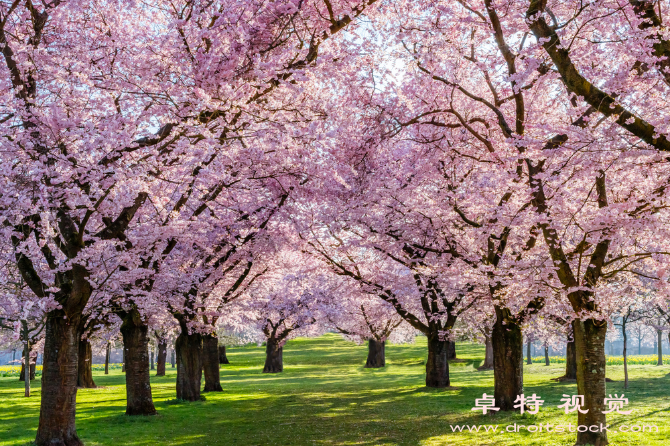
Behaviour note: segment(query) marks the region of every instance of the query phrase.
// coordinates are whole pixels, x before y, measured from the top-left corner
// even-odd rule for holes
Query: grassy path
[[[228,354],[231,365],[221,367],[223,393],[208,393],[205,401],[194,403],[175,402],[174,383],[176,372],[168,366],[167,377],[152,378],[152,388],[159,415],[155,417],[125,417],[124,377],[118,370],[107,376],[95,371],[94,379],[101,388],[80,390],[78,394],[77,428],[80,436],[88,446],[157,445],[441,445],[496,446],[519,445],[572,445],[576,434],[504,432],[507,425],[542,425],[576,422],[575,414],[566,415],[557,407],[563,394],[576,394],[576,384],[551,382],[549,378],[561,375],[564,369],[558,364],[525,366],[525,393],[540,395],[546,402],[538,415],[498,414],[487,416],[471,411],[475,399],[493,391],[492,371],[478,372],[475,368],[482,361],[483,349],[480,345],[458,344],[458,356],[465,360],[451,365],[453,391],[422,388],[424,378],[425,338],[419,338],[416,345],[387,347],[387,368],[380,370],[363,369],[367,347],[346,342],[336,335],[328,335],[315,339],[301,339],[288,342],[284,352],[285,372],[277,375],[261,374],[265,349],[258,347],[230,348]],[[616,429],[622,425],[657,424],[660,433],[609,433],[612,445],[668,446],[670,442],[670,366],[639,366],[630,366],[632,381],[626,395],[632,415],[612,415],[608,420]],[[0,378],[0,446],[27,445],[34,438],[39,408],[39,389],[28,399],[22,397],[22,387],[16,378]],[[623,394],[623,371],[621,366],[610,366],[607,375],[618,382],[608,383],[608,394]],[[497,432],[452,433],[452,425],[498,425]]]

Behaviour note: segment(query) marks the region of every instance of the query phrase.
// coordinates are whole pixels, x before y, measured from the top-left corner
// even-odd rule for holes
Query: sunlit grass
[[[458,356],[466,361],[451,364],[452,390],[424,389],[426,345],[422,337],[413,346],[387,346],[387,367],[383,369],[363,369],[367,348],[346,342],[336,335],[327,335],[320,338],[291,340],[284,349],[285,372],[277,375],[262,374],[264,347],[229,348],[227,352],[231,363],[221,368],[223,393],[206,393],[206,400],[195,403],[175,402],[174,382],[176,373],[168,364],[166,377],[152,377],[152,388],[159,415],[154,417],[128,417],[124,415],[125,399],[124,377],[116,367],[107,375],[95,370],[94,379],[101,388],[79,390],[77,424],[79,435],[87,445],[450,445],[572,445],[576,434],[518,433],[500,433],[509,424],[576,423],[575,414],[566,415],[557,407],[563,394],[576,394],[575,383],[557,383],[549,379],[563,374],[562,365],[539,363],[524,367],[525,393],[540,395],[546,403],[538,415],[500,414],[485,416],[472,411],[474,399],[494,392],[492,371],[478,372],[476,368],[483,358],[483,349],[480,345],[458,344]],[[629,368],[631,378],[630,389],[623,391],[623,366],[608,367],[608,376],[617,382],[608,383],[608,393],[626,394],[632,415],[617,415],[610,418],[610,423],[657,424],[660,430],[658,434],[610,433],[611,445],[670,445],[667,420],[669,414],[670,366],[634,365]],[[26,445],[34,438],[39,412],[39,389],[34,390],[32,398],[24,398],[22,383],[13,378],[0,378],[0,445]],[[500,426],[497,433],[452,433],[451,425],[488,424]],[[32,383],[38,388],[39,379]]]
[[[658,356],[654,354],[652,355],[627,355],[627,361],[628,365],[656,365],[658,362]],[[624,361],[623,356],[610,356],[606,356],[607,365],[623,365]],[[549,362],[552,364],[565,364],[566,360],[565,356],[549,356]],[[545,356],[539,356],[537,357],[532,357],[532,363],[545,363]],[[664,365],[670,361],[670,356],[665,356],[664,354],[663,359]]]

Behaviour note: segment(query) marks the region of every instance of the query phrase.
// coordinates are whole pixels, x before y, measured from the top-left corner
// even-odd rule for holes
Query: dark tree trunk
[[[165,376],[166,363],[167,355],[167,342],[164,338],[159,338],[157,344],[157,355],[156,376]]]
[[[83,444],[77,436],[75,422],[77,383],[78,354],[80,335],[79,322],[70,318],[66,319],[62,310],[55,310],[47,314],[41,386],[41,399],[39,423],[35,443],[39,446],[78,446]]]
[[[577,366],[576,347],[574,339],[567,343],[566,352],[566,368],[565,379],[577,379]]]
[[[628,389],[628,380],[629,382],[627,363],[627,339],[626,324],[624,323],[622,324],[623,344],[623,356],[624,374],[625,378],[624,379],[624,389]]]
[[[149,345],[150,353],[150,370],[155,370],[154,351],[154,349],[150,346]]]
[[[545,364],[545,366],[549,366],[550,365],[549,356],[549,351],[548,346],[545,342],[544,348]]]
[[[447,343],[447,360],[455,360],[457,359],[456,354],[455,341],[446,341]]]
[[[485,339],[485,358],[483,364],[477,370],[493,370],[493,347],[491,337],[487,336]]]
[[[177,399],[188,401],[197,401],[201,399],[200,391],[202,374],[202,335],[198,333],[189,334],[188,329],[185,322],[180,321],[181,332],[176,341],[177,371],[177,380],[176,385]]]
[[[174,370],[176,363],[176,356],[175,349],[171,349],[171,368],[173,368]]]
[[[278,344],[280,343],[276,340],[271,338],[267,340],[266,347],[266,358],[264,366],[263,373],[278,373],[283,371],[283,347]]]
[[[207,335],[203,335],[203,364],[205,380],[204,392],[217,391],[223,391],[220,382],[220,371],[218,341],[216,334],[209,334]]]
[[[109,364],[111,352],[111,343],[108,341],[106,345],[105,364],[105,369],[104,374],[107,375],[109,374]]]
[[[385,341],[378,341],[374,339],[368,339],[368,354],[366,363],[364,368],[378,368],[385,367]]]
[[[530,339],[528,339],[527,344],[527,365],[531,365],[532,363],[532,358],[531,354],[532,344]]]
[[[229,364],[229,361],[226,354],[226,347],[222,345],[218,347],[219,355],[219,363],[222,364]]]
[[[124,315],[121,330],[124,346],[124,361],[126,373],[126,390],[127,400],[126,415],[156,415],[156,410],[153,403],[151,390],[148,348],[149,340],[148,327],[135,308]]]
[[[78,352],[78,372],[77,387],[82,388],[95,388],[97,387],[93,379],[92,372],[92,352],[91,345],[88,339],[82,339],[79,341]]]
[[[122,350],[122,373],[125,373],[126,371],[126,354],[125,345],[124,348]]]
[[[20,371],[19,381],[24,382],[26,377],[25,368],[26,360],[26,350],[24,347],[23,356],[23,361],[21,365],[21,373]],[[30,381],[34,380],[36,376],[36,362],[34,363],[28,359],[29,364],[30,362],[29,377]],[[30,358],[30,352],[28,352],[27,357]]]
[[[507,309],[496,307],[496,321],[493,328],[492,338],[494,373],[494,394],[496,406],[502,411],[511,411],[515,410],[513,406],[517,396],[523,394],[523,336],[519,324],[513,321]]]
[[[428,337],[428,358],[426,364],[426,387],[437,388],[444,388],[450,386],[449,367],[447,357],[448,345],[448,341],[440,340],[438,336]]]
[[[604,399],[606,395],[605,372],[606,374],[605,341],[607,326],[606,322],[590,319],[575,322],[575,338],[577,358],[577,393],[584,396],[584,409],[588,409],[587,413],[578,412],[578,425],[594,426],[606,425],[606,415],[602,413],[605,408]],[[578,432],[576,445],[592,445],[601,446],[608,444],[606,432],[587,432]]]
[[[24,360],[22,364],[22,368],[20,378],[20,380],[22,376],[25,383],[24,388],[24,397],[30,397],[31,391],[31,382],[34,378],[35,368],[30,360],[31,346],[29,340],[24,342],[24,351],[23,349]],[[27,324],[24,323],[24,326],[26,339],[29,339],[29,336],[27,332]],[[28,364],[28,367],[25,365]]]

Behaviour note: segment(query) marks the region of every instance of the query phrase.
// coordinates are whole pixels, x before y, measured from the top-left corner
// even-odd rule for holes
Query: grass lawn
[[[176,373],[168,364],[167,377],[152,377],[153,396],[159,415],[152,417],[125,417],[124,376],[117,369],[107,376],[94,371],[94,379],[101,388],[78,390],[77,430],[80,437],[88,446],[99,445],[298,445],[573,445],[576,434],[504,432],[506,425],[527,425],[576,423],[576,414],[565,415],[557,406],[563,394],[576,394],[576,384],[551,382],[550,378],[563,375],[563,366],[557,364],[524,366],[526,396],[535,393],[546,400],[538,415],[503,414],[485,415],[471,411],[476,397],[493,393],[492,371],[478,372],[475,368],[483,361],[483,346],[458,343],[458,357],[466,361],[450,365],[453,390],[425,389],[424,382],[425,338],[418,338],[415,345],[391,345],[386,348],[387,367],[381,370],[363,369],[367,349],[345,341],[336,335],[326,335],[319,338],[291,340],[284,349],[284,373],[273,375],[262,374],[264,347],[229,348],[227,352],[231,365],[222,366],[221,379],[224,392],[206,394],[206,400],[194,403],[176,402],[174,384]],[[630,402],[625,410],[632,410],[632,414],[609,416],[608,421],[614,429],[622,425],[657,424],[660,433],[626,433],[610,431],[609,438],[612,445],[650,445],[665,446],[670,444],[670,376],[670,366],[637,365],[629,367],[631,379],[630,387],[625,393]],[[27,399],[23,397],[22,384],[14,377],[0,378],[0,445],[27,445],[34,439],[39,413],[39,388]],[[608,383],[608,394],[623,394],[623,366],[609,366],[607,375],[617,382]],[[497,432],[452,433],[452,425],[499,425]],[[39,379],[32,384],[39,387]]]

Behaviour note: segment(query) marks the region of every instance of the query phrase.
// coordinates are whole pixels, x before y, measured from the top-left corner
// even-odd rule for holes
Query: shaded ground
[[[206,402],[182,403],[175,401],[174,383],[176,372],[168,366],[166,377],[152,377],[152,388],[159,415],[154,417],[128,417],[124,415],[125,399],[124,376],[116,369],[108,376],[94,371],[95,382],[103,388],[79,390],[77,424],[79,435],[87,445],[198,445],[472,445],[573,445],[575,434],[501,432],[509,425],[576,423],[576,414],[565,415],[558,407],[563,394],[576,394],[576,384],[551,382],[549,378],[561,375],[564,369],[558,364],[524,366],[526,395],[535,393],[546,401],[538,415],[500,414],[485,416],[471,410],[477,397],[493,393],[493,372],[477,372],[485,351],[478,345],[457,345],[458,356],[466,361],[451,364],[452,384],[457,390],[423,389],[426,349],[424,337],[409,346],[387,346],[387,367],[381,370],[365,369],[366,347],[346,342],[336,335],[327,335],[317,339],[291,340],[284,349],[285,372],[277,375],[262,375],[264,347],[229,348],[227,352],[231,365],[221,366],[223,393],[206,393]],[[630,366],[631,383],[626,395],[632,415],[612,415],[608,420],[615,429],[623,425],[657,425],[660,433],[609,433],[611,445],[670,445],[670,376],[670,366]],[[0,445],[27,445],[34,438],[39,412],[39,389],[28,399],[22,397],[22,386],[16,378],[0,378]],[[623,371],[621,366],[610,366],[607,375],[618,382],[608,383],[608,394],[623,394]],[[452,433],[454,425],[498,425],[497,432],[478,432]],[[39,379],[32,384],[39,388]]]

